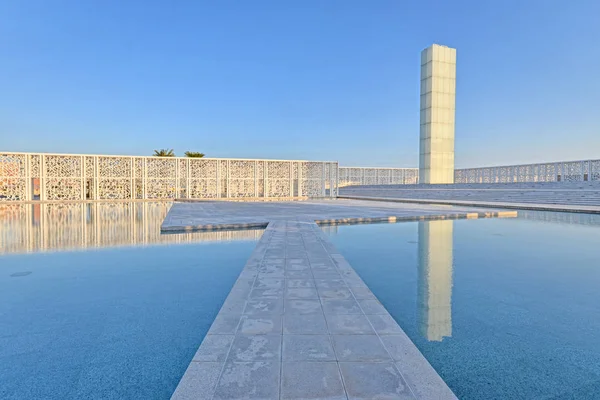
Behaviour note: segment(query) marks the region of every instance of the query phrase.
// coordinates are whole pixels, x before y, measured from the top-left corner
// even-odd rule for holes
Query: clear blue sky
[[[213,157],[339,160],[342,165],[383,166],[418,166],[420,51],[434,42],[457,48],[456,165],[463,167],[600,157],[600,1],[508,0],[499,1],[269,0],[208,1],[60,0],[4,0],[0,2],[0,150],[147,155],[157,148],[202,151]]]

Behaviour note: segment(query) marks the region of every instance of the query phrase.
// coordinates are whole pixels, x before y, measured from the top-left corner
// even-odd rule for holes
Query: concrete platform
[[[469,218],[498,216],[498,210],[484,210],[472,207],[457,207],[442,205],[422,205],[360,200],[331,199],[333,200],[316,200],[285,202],[247,202],[200,201],[192,203],[175,203],[161,225],[161,232],[176,232],[206,230],[233,229],[264,228],[272,221],[303,221],[321,224],[360,223],[410,221],[431,218]]]
[[[223,202],[175,203],[163,224],[163,231],[217,229],[262,224],[267,225],[266,230],[231,291],[174,393],[171,399],[442,399],[457,398],[404,332],[314,221],[333,223],[512,216],[517,213],[442,206],[425,206],[345,200],[315,200],[306,202],[282,203],[229,203]]]

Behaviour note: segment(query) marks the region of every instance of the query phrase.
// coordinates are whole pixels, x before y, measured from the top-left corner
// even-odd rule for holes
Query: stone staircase
[[[553,182],[486,184],[461,184],[427,185],[423,184],[411,185],[385,185],[351,186],[339,188],[339,196],[390,198],[447,201],[466,201],[504,203],[517,203],[563,205],[600,206],[600,182],[595,181],[591,182]]]

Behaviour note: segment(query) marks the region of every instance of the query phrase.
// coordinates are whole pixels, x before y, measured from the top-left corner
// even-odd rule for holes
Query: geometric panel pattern
[[[193,199],[268,197],[276,198],[302,196],[321,197],[337,195],[338,162],[320,162],[230,159],[200,159],[176,157],[145,157],[90,155],[14,153],[0,153],[0,201],[12,201],[43,200],[52,201],[75,200],[112,200],[188,198]]]
[[[337,197],[338,188],[350,185],[392,185],[415,184],[419,183],[419,170],[415,168],[391,168],[339,167],[337,162],[288,161],[229,159],[209,159],[86,155],[13,153],[0,153],[0,201],[24,201],[41,199],[51,201],[74,200],[112,200],[188,198],[193,199],[266,197],[279,198],[303,196],[310,197]],[[477,168],[455,170],[455,183],[557,182],[600,181],[600,160],[577,161]]]
[[[27,161],[26,156],[14,154],[4,154],[0,153],[0,201],[13,201],[26,200],[28,192],[26,175],[27,177]]]
[[[83,192],[82,180],[83,172],[83,157],[75,155],[48,155],[43,157],[43,165],[42,172],[45,178],[43,185],[43,189],[46,196],[45,199],[50,201],[69,200],[81,200]]]
[[[217,190],[218,170],[219,160],[199,159],[189,159],[189,175],[187,188],[189,188],[189,198],[217,198],[218,196]]]
[[[299,170],[301,175],[301,186],[300,188],[302,195],[310,197],[317,197],[323,192],[324,178],[323,164],[316,162],[308,162],[302,164]]]
[[[97,169],[97,173],[98,179],[96,188],[97,190],[96,199],[105,200],[132,199],[134,169],[133,166],[134,159],[131,157],[106,157],[97,157],[97,165],[90,165],[89,167]]]
[[[600,180],[600,160],[584,160],[579,161],[533,164],[479,168],[459,169],[455,170],[455,183],[504,183],[527,182],[555,182],[560,181],[571,182],[594,181]]]
[[[380,168],[358,167],[339,167],[339,187],[354,185],[393,185],[414,184],[418,183],[419,172],[419,168]]]

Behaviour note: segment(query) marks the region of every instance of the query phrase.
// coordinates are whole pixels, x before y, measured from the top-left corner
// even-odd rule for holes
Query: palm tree
[[[205,156],[205,154],[203,153],[197,152],[187,151],[184,153],[186,157],[195,158],[201,158]]]
[[[154,150],[154,152],[153,156],[162,157],[175,157],[175,153],[174,153],[173,149],[161,149],[159,150]]]

